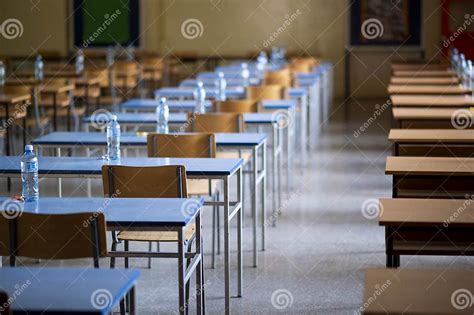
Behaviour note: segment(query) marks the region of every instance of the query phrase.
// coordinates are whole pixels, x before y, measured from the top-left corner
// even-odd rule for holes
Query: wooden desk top
[[[408,225],[413,226],[442,225],[449,220],[449,224],[458,227],[474,227],[474,201],[467,199],[432,199],[398,198],[379,198],[379,204],[380,212],[379,225],[383,226]],[[456,212],[456,216],[453,220],[449,218]]]
[[[461,95],[471,93],[471,91],[459,84],[447,85],[421,85],[399,84],[390,84],[388,87],[388,93],[391,94],[434,94],[438,95],[455,94]]]
[[[474,176],[474,158],[454,157],[416,157],[394,156],[389,156],[386,161],[385,174],[390,175],[406,175],[415,176],[419,175],[438,176]]]
[[[416,120],[451,120],[455,112],[459,110],[458,108],[422,108],[410,107],[398,108],[394,107],[392,110],[393,116],[395,120],[405,119]],[[467,113],[473,113],[468,109],[463,110]]]
[[[392,77],[390,83],[393,84],[399,84],[422,85],[448,85],[455,84],[459,83],[459,79],[456,77],[433,77],[429,78],[429,77],[425,78],[421,77],[420,78],[416,77]]]
[[[31,100],[31,94],[6,94],[0,93],[0,104],[3,105],[10,105]]]
[[[438,107],[467,107],[474,106],[474,100],[471,95],[392,95],[391,98],[392,106],[410,106],[431,107],[429,106]]]
[[[431,70],[446,70],[450,68],[450,65],[447,63],[435,63],[415,62],[409,63],[397,62],[393,62],[391,66],[392,71],[410,71]]]
[[[69,91],[74,90],[75,87],[74,84],[65,84],[67,85],[61,84],[56,84],[52,83],[54,84],[46,84],[41,86],[40,89],[41,93],[52,93],[50,94],[59,93],[64,93]]]
[[[389,141],[400,143],[469,143],[474,143],[474,129],[404,129],[391,129],[388,137]]]
[[[456,76],[456,74],[453,70],[449,70],[448,69],[444,70],[403,70],[393,71],[393,76],[402,77],[451,77]]]
[[[436,314],[473,314],[474,310],[474,304],[461,309],[454,308],[452,300],[460,308],[465,307],[462,303],[462,292],[468,292],[471,296],[474,291],[474,272],[465,270],[427,269],[403,269],[375,268],[373,269],[368,269],[365,276],[365,281],[364,298],[361,310],[365,314]],[[468,303],[472,302],[472,297],[468,296]]]

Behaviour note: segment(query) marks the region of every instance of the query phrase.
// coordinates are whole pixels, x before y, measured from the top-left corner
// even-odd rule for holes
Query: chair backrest
[[[10,256],[10,265],[15,266],[15,257],[19,256],[39,259],[56,260],[86,258],[93,258],[95,266],[98,267],[98,257],[107,257],[107,242],[105,217],[103,213],[97,212],[66,214],[43,214],[23,212],[18,216],[14,217],[5,212],[0,212],[0,256]]]
[[[6,292],[0,291],[0,315],[7,315],[11,314],[9,304],[8,298],[9,299],[8,295]]]
[[[291,63],[290,66],[291,71],[295,73],[295,72],[300,73],[309,73],[311,70],[311,64],[307,62],[303,61],[296,60]]]
[[[148,157],[170,157],[193,158],[211,158],[215,157],[216,151],[216,144],[215,135],[212,133],[199,133],[177,134],[169,134],[149,133],[147,139]]]
[[[192,131],[197,132],[217,133],[234,132],[243,132],[244,128],[243,123],[243,118],[241,114],[237,113],[207,113],[205,114],[195,115],[194,119],[189,119],[189,121],[192,121]]]
[[[258,86],[247,86],[246,90],[247,98],[255,101],[260,102],[267,99],[274,100],[283,99],[284,95],[284,87],[280,85],[262,85]]]
[[[7,94],[32,94],[32,89],[30,86],[20,85],[5,85],[3,88],[4,93]]]
[[[289,69],[282,69],[284,70],[272,71],[266,71],[265,73],[264,80],[264,84],[269,85],[278,85],[286,87],[290,87],[292,83],[292,79],[291,72]]]
[[[139,166],[103,165],[102,170],[103,189],[106,196],[114,196],[120,198],[187,198],[186,174],[185,166],[179,165],[153,166]]]
[[[232,113],[251,113],[258,112],[258,103],[254,100],[248,99],[243,100],[237,100],[215,101],[213,103],[213,112]]]

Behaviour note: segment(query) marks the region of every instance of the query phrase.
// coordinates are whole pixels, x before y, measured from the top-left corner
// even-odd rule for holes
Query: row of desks
[[[379,224],[385,228],[386,258],[386,267],[400,267],[400,255],[474,255],[474,235],[472,231],[474,224],[474,160],[472,156],[474,141],[473,129],[456,128],[452,120],[461,111],[469,119],[471,114],[468,108],[473,104],[470,95],[461,95],[471,93],[458,84],[453,72],[446,67],[421,65],[414,68],[410,65],[393,67],[392,85],[388,89],[391,96],[392,113],[397,129],[391,129],[388,139],[393,143],[393,156],[387,157],[385,173],[393,177],[392,198],[380,198],[379,203]],[[472,272],[447,270],[371,269],[366,272],[364,302],[361,309],[364,314],[398,314],[402,313],[419,314],[473,314],[472,295],[474,288]],[[459,302],[457,295],[468,292],[467,303]]]

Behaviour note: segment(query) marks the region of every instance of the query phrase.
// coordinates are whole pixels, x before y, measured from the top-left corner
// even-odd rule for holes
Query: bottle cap
[[[161,97],[160,99],[160,103],[162,104],[166,103],[166,98],[165,97]]]
[[[33,150],[33,146],[31,145],[25,145],[25,151],[27,151],[32,152]]]
[[[117,116],[116,115],[112,115],[111,118],[112,120],[116,121],[117,120]]]

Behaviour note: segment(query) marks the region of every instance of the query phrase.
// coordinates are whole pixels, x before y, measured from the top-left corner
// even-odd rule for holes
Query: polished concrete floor
[[[384,99],[352,102],[349,119],[345,121],[342,107],[338,110],[313,149],[308,166],[294,172],[295,191],[283,199],[282,215],[278,218],[277,227],[267,227],[267,250],[259,253],[258,268],[252,268],[250,212],[246,210],[244,236],[244,290],[242,298],[233,298],[231,302],[232,314],[355,314],[362,302],[364,270],[373,267],[383,267],[385,263],[384,246],[384,231],[371,216],[370,210],[375,198],[391,196],[391,177],[384,175],[385,157],[390,154],[390,146],[386,139],[390,118],[389,110],[376,114],[375,103],[382,104]],[[175,260],[155,260],[151,269],[146,269],[146,261],[142,259],[133,259],[130,266],[140,269],[142,275],[138,285],[138,314],[174,314],[177,307],[177,276]],[[208,314],[222,314],[224,309],[223,255],[218,256],[217,269],[210,269],[210,211],[205,211],[204,220],[206,251],[206,289]],[[472,269],[472,260],[464,258],[402,257],[402,267],[419,267]],[[67,179],[65,192],[69,195],[80,195],[85,193],[85,182]],[[54,194],[55,181],[46,180],[41,183],[44,194]],[[89,261],[48,262],[49,266],[88,265]],[[232,262],[232,292],[236,295],[235,278],[236,264]],[[94,183],[94,190],[100,192],[100,184]],[[235,258],[235,246],[230,254]],[[104,260],[101,265],[107,266],[108,261]],[[235,226],[230,235],[235,236]],[[190,313],[195,311],[192,306]]]

